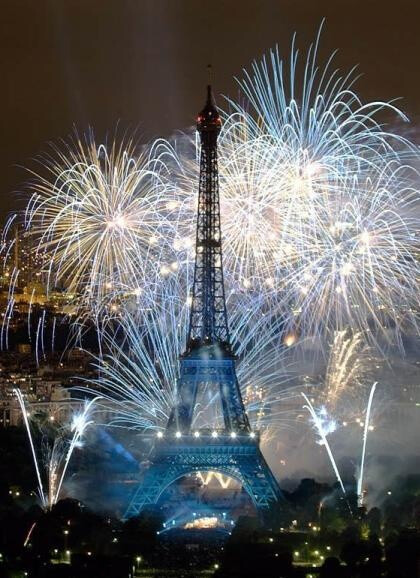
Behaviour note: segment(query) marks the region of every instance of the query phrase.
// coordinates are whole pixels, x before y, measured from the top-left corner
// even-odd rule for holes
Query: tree
[[[382,515],[380,509],[376,507],[372,507],[369,511],[366,517],[366,520],[368,524],[370,534],[380,535],[382,520]]]
[[[343,571],[341,567],[339,559],[335,557],[329,557],[325,559],[320,571],[319,578],[341,578],[343,575]]]
[[[273,528],[277,529],[281,527],[288,528],[292,523],[292,522],[296,517],[296,511],[289,499],[285,495],[285,499],[272,502],[268,511],[264,517],[264,522],[266,527]]]
[[[144,510],[137,516],[131,518],[126,521],[123,526],[120,538],[120,547],[122,553],[133,557],[140,554],[146,557],[153,556],[158,540],[158,536],[157,532],[162,529],[163,521],[163,517],[157,509],[152,509]]]
[[[239,542],[244,543],[249,543],[253,542],[257,538],[258,534],[261,529],[261,525],[256,517],[246,516],[240,516],[237,521],[236,525],[234,527],[230,538],[228,543],[235,543]]]
[[[391,538],[387,541],[386,550],[386,564],[389,576],[400,578],[414,578],[417,574],[418,567],[420,559],[420,535],[418,531],[414,530],[402,530],[399,535]]]
[[[366,546],[364,542],[360,540],[355,541],[349,541],[344,544],[341,551],[340,558],[345,562],[352,572],[356,572],[357,569],[366,556]]]

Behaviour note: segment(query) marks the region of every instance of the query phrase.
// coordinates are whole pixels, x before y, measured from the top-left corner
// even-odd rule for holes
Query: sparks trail
[[[359,507],[363,505],[363,486],[364,468],[366,449],[368,435],[370,424],[370,417],[373,398],[375,391],[377,383],[375,382],[372,387],[370,392],[367,406],[364,426],[363,439],[362,452],[360,466],[360,470],[358,479],[357,484],[357,491]]]
[[[342,490],[343,494],[346,494],[346,491],[334,457],[327,438],[328,434],[335,430],[335,425],[328,422],[326,427],[321,418],[317,413],[311,402],[305,394],[301,393],[302,397],[305,399],[306,403],[303,407],[308,410],[312,418],[313,423],[320,438],[321,445],[324,445],[326,450],[335,474],[338,481]]]
[[[89,418],[89,414],[97,400],[93,399],[82,404],[82,412],[73,415],[71,424],[60,428],[56,433],[53,440],[44,440],[40,459],[35,445],[24,398],[20,389],[14,389],[13,391],[17,398],[21,411],[30,447],[38,484],[38,495],[43,509],[48,510],[58,502],[69,464],[74,450],[80,442],[87,427],[94,423]],[[45,487],[41,471],[41,467],[45,468],[47,482]]]
[[[339,331],[335,331],[332,337],[332,341],[329,345],[324,381],[316,386],[312,395],[316,398],[317,407],[324,406],[329,414],[333,415],[337,422],[337,426],[345,426],[354,423],[360,423],[365,406],[367,393],[372,377],[381,366],[382,362],[373,347],[368,345],[366,335],[361,332],[354,332],[348,328]]]
[[[179,373],[179,352],[185,345],[189,304],[184,290],[183,298],[169,297],[143,318],[143,324],[140,329],[137,317],[125,311],[121,317],[116,331],[109,329],[102,333],[104,349],[109,352],[92,360],[98,374],[97,378],[81,380],[81,386],[75,389],[85,395],[102,397],[96,404],[97,414],[96,421],[106,418],[104,425],[136,430],[145,433],[161,432],[165,427],[176,396],[175,384]],[[250,303],[232,299],[230,310],[232,322],[232,340],[240,358],[245,358],[238,366],[238,374],[247,411],[253,427],[261,431],[263,443],[268,443],[282,428],[294,427],[294,416],[282,409],[282,402],[295,398],[300,394],[290,383],[293,368],[285,368],[285,350],[278,336],[278,327],[263,316],[248,307]],[[215,403],[213,390],[209,389],[200,399],[194,419],[209,424],[221,418],[219,404]]]

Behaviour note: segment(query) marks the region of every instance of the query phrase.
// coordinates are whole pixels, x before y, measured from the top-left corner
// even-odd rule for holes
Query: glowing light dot
[[[348,275],[354,271],[354,267],[352,263],[351,262],[347,262],[349,263],[346,263],[342,266],[341,271],[343,275]]]
[[[360,235],[360,238],[361,242],[365,244],[369,244],[370,240],[370,236],[369,232],[365,231]]]
[[[284,339],[284,344],[288,347],[292,346],[296,341],[296,335],[294,334],[288,334]]]
[[[182,435],[180,431],[177,431],[175,435],[176,438],[181,438]]]

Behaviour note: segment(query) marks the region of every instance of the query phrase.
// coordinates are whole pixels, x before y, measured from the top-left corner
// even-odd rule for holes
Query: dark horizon
[[[378,0],[346,2],[323,0],[317,3],[263,0],[256,5],[254,1],[244,0],[240,4],[214,0],[211,5],[195,0],[144,0],[140,2],[129,0],[41,0],[35,3],[30,0],[5,0],[2,6],[0,59],[4,86],[1,96],[3,150],[1,165],[0,188],[2,192],[0,214],[16,208],[16,194],[28,177],[22,166],[34,167],[33,158],[48,151],[48,143],[67,137],[75,127],[82,133],[92,126],[99,140],[113,133],[118,123],[122,132],[137,129],[142,141],[170,134],[193,124],[202,100],[207,78],[206,64],[213,64],[215,93],[236,96],[238,90],[234,77],[278,43],[281,54],[288,56],[293,33],[297,32],[297,44],[304,53],[315,37],[322,19],[326,19],[321,39],[320,56],[322,60],[338,48],[335,64],[345,72],[359,63],[358,71],[363,74],[356,86],[362,98],[387,100],[402,97],[398,104],[413,121],[407,132],[415,141],[416,121],[420,116],[420,81],[417,71],[420,42],[418,31],[419,5],[412,0],[401,0],[396,11],[394,4]]]

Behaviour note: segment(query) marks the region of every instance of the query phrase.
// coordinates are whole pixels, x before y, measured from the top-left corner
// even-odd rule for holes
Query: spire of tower
[[[212,90],[211,83],[207,87],[207,97],[205,105],[201,112],[199,114],[197,120],[197,130],[201,133],[204,131],[215,131],[219,132],[221,127],[221,121],[216,105],[215,99]]]
[[[187,351],[198,344],[220,344],[229,350],[229,337],[223,275],[221,232],[220,223],[220,210],[217,157],[217,140],[221,125],[221,119],[217,109],[210,85],[208,85],[206,102],[197,119],[197,129],[200,135],[201,145],[199,191],[196,237],[196,251],[189,331],[187,345]]]

